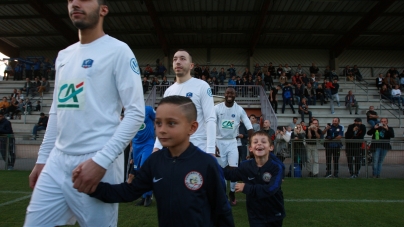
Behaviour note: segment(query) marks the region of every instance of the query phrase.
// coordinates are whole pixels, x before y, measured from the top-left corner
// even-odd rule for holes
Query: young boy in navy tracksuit
[[[159,226],[198,226],[202,227],[219,226],[235,226],[230,206],[226,196],[226,191],[222,169],[213,156],[202,151],[189,142],[189,137],[197,130],[198,126],[196,119],[196,109],[191,99],[181,96],[169,96],[162,99],[156,111],[155,126],[156,134],[164,148],[151,154],[140,169],[132,182],[113,185],[101,182],[97,187],[96,191],[89,195],[108,203],[130,202],[135,200],[148,191],[153,190],[157,203]]]
[[[236,183],[236,192],[242,192],[246,194],[246,203],[250,226],[253,227],[257,227],[282,226],[283,219],[285,218],[285,214],[283,193],[281,187],[284,170],[284,164],[271,152],[274,148],[273,143],[266,132],[258,131],[253,134],[250,140],[249,150],[254,154],[254,158],[241,163],[237,169],[225,169],[224,173],[226,180],[237,181],[243,181],[243,183]]]

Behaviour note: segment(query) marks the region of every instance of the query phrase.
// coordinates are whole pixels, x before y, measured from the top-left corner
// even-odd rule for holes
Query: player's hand
[[[159,150],[159,148],[154,148],[152,152],[153,153]]]
[[[129,164],[133,164],[134,163],[133,159],[130,159],[130,160]]]
[[[246,183],[237,183],[235,186],[235,192],[242,192],[244,188],[245,184]]]
[[[129,174],[128,176],[127,183],[131,184],[131,183],[135,177],[134,174]]]
[[[29,187],[33,189],[34,189],[35,186],[39,176],[43,169],[45,165],[46,164],[35,164],[35,165],[30,175],[29,176]]]
[[[72,175],[74,175],[75,171],[78,171],[78,175],[73,179],[73,187],[79,191],[79,192],[83,192],[87,194],[89,194],[95,191],[97,186],[105,174],[106,170],[91,159],[88,160],[78,165],[73,171]]]

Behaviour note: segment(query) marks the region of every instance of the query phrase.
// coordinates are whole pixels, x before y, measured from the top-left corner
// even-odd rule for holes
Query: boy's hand
[[[153,153],[159,150],[159,148],[154,148],[152,152]]]
[[[127,183],[131,184],[131,183],[133,180],[135,176],[133,175],[135,174],[129,174],[128,176]]]
[[[213,156],[217,157],[220,157],[220,152],[217,146],[216,145],[215,151],[215,155]]]
[[[246,183],[237,183],[235,187],[235,192],[242,192],[244,188],[245,184]]]

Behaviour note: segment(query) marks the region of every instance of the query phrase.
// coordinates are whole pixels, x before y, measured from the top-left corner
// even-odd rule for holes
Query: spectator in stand
[[[197,78],[201,78],[202,74],[202,68],[198,65],[200,64],[196,64],[194,68],[194,77]]]
[[[224,72],[224,68],[221,68],[221,70],[219,74],[219,79],[220,85],[224,85],[224,81],[226,77],[226,73]]]
[[[302,84],[303,83],[301,79],[301,76],[297,71],[294,76],[292,78],[292,85],[295,86],[298,84]]]
[[[260,126],[257,122],[257,118],[256,115],[252,114],[249,116],[249,117],[251,124],[253,127],[254,132],[256,132],[260,130]]]
[[[10,94],[9,99],[11,100],[12,97],[17,98],[18,98],[18,92],[16,88],[14,88],[12,93]]]
[[[309,79],[309,83],[311,84],[314,89],[317,89],[318,83],[317,79],[315,75],[316,74],[311,74],[311,78]]]
[[[252,76],[253,81],[255,77],[255,74],[253,77],[252,75],[248,68],[245,68],[245,72],[243,72],[242,77],[250,78],[248,77]]]
[[[37,132],[42,130],[46,130],[48,121],[48,117],[43,113],[40,113],[40,117],[37,124],[35,124],[35,125],[32,132],[32,136],[31,140],[36,140],[37,136]]]
[[[325,92],[323,88],[322,84],[319,84],[316,90],[316,99],[319,100],[320,100],[320,104],[323,105],[324,103],[328,103],[325,100]]]
[[[38,92],[41,97],[43,97],[43,92],[49,92],[50,88],[50,84],[47,80],[45,76],[44,78],[43,76],[41,84],[38,89]]]
[[[269,71],[268,71],[264,73],[264,82],[266,86],[266,90],[270,91],[269,90],[273,87],[271,86],[274,86],[274,82],[271,76]]]
[[[9,64],[11,63],[6,64],[8,63],[4,63],[6,67],[5,68],[4,72],[3,81],[5,80],[7,81],[9,77],[9,76],[13,75],[13,69],[11,65]],[[14,78],[13,78],[14,80],[16,79]]]
[[[352,115],[352,107],[355,107],[355,115],[358,115],[358,111],[359,107],[357,100],[356,102],[355,94],[354,96],[351,90],[350,90],[346,96],[345,99],[345,105],[348,109],[351,115]]]
[[[376,83],[376,85],[377,89],[378,89],[380,90],[382,86],[384,81],[383,75],[384,74],[380,73],[378,78],[375,79]]]
[[[331,89],[335,88],[334,87],[331,81],[329,81],[326,79],[324,79],[324,84],[323,82],[325,97],[326,100],[331,99],[332,99],[332,96]]]
[[[374,106],[370,106],[368,111],[366,113],[367,118],[367,122],[371,125],[372,128],[377,124],[381,122],[378,120],[379,116],[378,117],[377,112],[374,111]]]
[[[42,67],[43,71],[43,76],[41,77],[46,77],[44,78],[49,79],[49,75],[51,71],[51,66],[52,66],[49,59],[47,57],[43,62],[43,69]]]
[[[157,67],[157,72],[155,74],[156,76],[161,75],[161,77],[165,77],[164,76],[167,70],[165,66],[163,65],[161,61],[160,61],[158,66]]]
[[[18,62],[17,63],[15,66],[14,71],[14,76],[13,80],[18,80],[16,81],[22,80],[23,68],[23,67],[22,63]]]
[[[19,113],[18,106],[19,103],[15,97],[13,97],[12,99],[11,97],[10,105],[7,111],[7,112],[9,115],[10,119],[14,119],[15,116],[18,116]]]
[[[261,69],[263,75],[266,75],[267,73],[268,71],[269,73],[268,69],[268,65],[266,64],[264,64],[264,65]]]
[[[166,76],[164,76],[162,81],[161,84],[162,85],[163,85],[160,90],[160,97],[164,94],[165,90],[170,86],[170,82],[168,81]]]
[[[351,175],[350,178],[356,178],[358,177],[361,166],[362,155],[362,151],[361,147],[363,142],[364,137],[366,133],[366,129],[365,125],[362,124],[362,122],[361,118],[357,118],[354,120],[354,124],[349,125],[345,135],[345,139],[347,139],[354,140],[354,139],[358,140],[358,142],[348,141],[346,143],[346,153],[349,171],[350,175]]]
[[[305,89],[304,90],[304,95],[308,101],[308,104],[312,105],[316,105],[316,90],[312,87],[311,83],[308,83]]]
[[[352,70],[349,65],[346,65],[346,66],[343,71],[343,76],[345,77],[349,77],[347,76],[352,75]]]
[[[294,158],[293,163],[297,163],[302,171],[303,168],[303,164],[306,164],[307,160],[307,152],[304,143],[304,139],[306,138],[306,134],[305,130],[301,124],[297,124],[291,136],[292,141],[293,139],[293,148]],[[288,176],[291,176],[291,173],[289,173]]]
[[[276,73],[275,68],[272,64],[272,62],[270,62],[268,68],[269,73],[270,71],[271,76],[274,76],[274,79],[276,79]]]
[[[253,78],[256,78],[257,74],[258,75],[262,76],[261,67],[260,68],[259,63],[256,63],[254,67]]]
[[[308,75],[304,74],[301,76],[301,80],[305,87],[306,85],[307,87],[307,85],[310,81],[310,79],[306,76]]]
[[[264,120],[261,127],[260,126],[260,131],[263,131],[267,133],[271,139],[272,141],[275,137],[275,132],[271,127],[271,121],[269,120]]]
[[[32,74],[32,66],[34,63],[32,62],[27,58],[25,62],[25,73],[27,79],[28,77],[31,81],[33,75]]]
[[[240,86],[244,85],[244,83],[238,75],[236,78],[236,93],[240,94],[243,98],[244,96],[244,91],[243,87]]]
[[[289,125],[289,126],[291,129],[293,131],[297,124],[298,118],[297,117],[293,117],[292,121]]]
[[[24,111],[24,107],[25,103],[24,103],[23,99],[18,99],[18,109],[17,107],[18,113],[23,113]],[[16,117],[17,120],[17,116],[20,121],[21,119],[21,114],[18,114]]]
[[[286,84],[288,80],[285,74],[285,73],[282,72],[279,78],[279,81],[282,87],[286,85],[284,84]]]
[[[310,74],[314,74],[319,77],[321,77],[321,74],[319,74],[319,69],[314,62],[313,64],[312,62],[312,65],[309,70],[310,72]]]
[[[201,78],[200,79],[206,82],[207,82],[206,77],[206,76],[202,74]]]
[[[389,75],[399,74],[399,73],[396,69],[395,67],[391,67],[386,74],[389,73],[391,74]]]
[[[288,144],[291,138],[291,134],[286,132],[286,131],[285,127],[279,126],[278,126],[276,131],[275,134],[274,144],[275,144],[273,153],[275,154],[277,158],[283,162],[285,159],[290,157],[291,155],[290,148],[289,150]]]
[[[154,73],[152,67],[148,64],[147,64],[144,70],[144,77],[145,75],[148,79],[150,75],[154,75]]]
[[[264,89],[265,92],[265,83],[262,79],[260,75],[258,75],[256,81],[255,80],[255,85],[260,86]],[[254,95],[255,97],[259,95],[260,94],[259,89],[260,88],[256,87],[254,89]]]
[[[40,63],[39,59],[34,59],[34,63],[33,67],[34,77],[37,78],[41,77],[40,73],[40,69],[41,61]]]
[[[295,113],[295,111],[293,105],[294,100],[293,99],[293,90],[289,83],[286,82],[284,87],[282,89],[283,104],[282,107],[282,114],[284,113],[285,109],[285,105],[288,104],[291,108],[293,112],[294,115]]]
[[[400,81],[400,88],[403,89],[404,87],[404,69],[403,72],[399,75]]]
[[[383,84],[384,84],[390,89],[392,88],[391,83],[391,77],[390,73],[387,73],[385,78],[383,80]]]
[[[400,81],[398,77],[398,74],[391,74],[393,75],[390,80],[391,89],[392,87],[393,89],[396,85],[400,85]]]
[[[230,65],[230,68],[227,69],[228,73],[229,71],[229,78],[233,78],[231,77],[236,76],[236,70],[233,64]]]
[[[247,86],[248,84],[248,93],[246,93],[247,96],[249,92],[252,96],[253,90],[253,85],[255,84],[252,78],[252,74],[251,76],[249,76],[247,81],[246,84]]]
[[[33,85],[32,82],[31,82],[29,77],[27,77],[26,80],[25,84],[24,82],[24,86],[25,87],[21,88],[21,90],[26,92],[26,96],[28,97],[31,89],[32,89]]]
[[[160,85],[160,82],[159,82],[157,77],[153,77],[151,83],[151,88],[152,90],[154,86],[159,85]],[[156,91],[159,91],[160,88],[158,87],[156,87]]]
[[[279,65],[276,71],[276,75],[279,77],[277,78],[280,78],[283,72],[283,69],[282,64],[279,64]],[[275,77],[276,80],[276,76]]]
[[[401,96],[401,90],[399,89],[399,85],[394,85],[396,86],[392,89],[391,94],[393,104],[393,106],[396,101],[397,103],[397,105],[400,109],[400,100],[401,102],[401,108],[403,108],[404,106],[404,98],[402,97]]]
[[[301,119],[304,123],[304,116],[305,114],[309,115],[309,123],[312,119],[312,113],[309,109],[309,103],[308,105],[307,100],[306,98],[302,98],[301,102],[299,104],[299,111],[298,111],[301,115]]]
[[[247,86],[249,83],[246,77],[244,77],[240,80],[243,82],[240,82],[244,85],[242,89],[242,94],[244,94],[247,98],[248,94],[248,91]]]
[[[30,92],[32,97],[34,97],[37,93],[38,89],[41,85],[41,82],[38,77],[35,77],[34,82],[32,82],[32,87]]]
[[[292,71],[291,67],[287,64],[286,63],[283,69],[283,71],[289,80],[290,80],[291,76],[291,71]]]
[[[40,111],[41,110],[41,106],[40,103],[42,103],[38,100],[37,99],[36,105],[34,109],[34,111]]]
[[[245,161],[248,153],[247,151],[247,147],[249,136],[248,138],[248,133],[247,129],[242,121],[241,120],[239,126],[238,130],[238,134],[236,138],[237,140],[237,145],[239,156],[239,162],[238,160],[239,166],[241,162]]]
[[[146,94],[149,89],[150,84],[149,81],[148,81],[146,76],[144,76],[143,79],[142,83],[143,93]]]
[[[219,82],[216,77],[212,77],[212,82],[214,86],[213,85],[213,89],[212,91],[214,95],[217,95],[218,94],[218,90]]]
[[[357,81],[362,81],[363,79],[363,78],[362,74],[361,74],[359,69],[357,65],[354,65],[354,67],[352,71],[352,72],[355,77]]]
[[[2,101],[0,103],[0,113],[4,114],[3,115],[8,113],[8,112],[10,105],[9,100],[8,102],[7,97],[3,97]]]
[[[269,100],[271,105],[275,112],[275,114],[277,114],[277,110],[278,106],[277,97],[278,91],[281,90],[281,86],[280,85],[276,85],[278,86],[271,88],[269,95]]]
[[[380,178],[382,168],[382,164],[387,153],[387,151],[392,149],[390,143],[390,139],[395,137],[393,128],[388,125],[388,118],[380,118],[381,125],[377,124],[366,133],[372,136],[372,142],[370,150],[372,151],[373,163],[373,178]],[[373,141],[377,139],[379,141]]]
[[[11,170],[15,169],[14,168],[15,158],[15,145],[12,126],[10,121],[9,121],[5,118],[3,113],[0,112],[0,152],[4,161],[7,163],[8,168],[6,169]],[[7,139],[9,139],[9,152],[8,154],[6,153],[7,149]],[[11,135],[7,138],[6,135]]]
[[[202,75],[204,75],[206,79],[210,78],[210,71],[209,66],[204,66],[202,70]]]
[[[302,68],[301,64],[298,64],[297,69],[296,67],[295,73],[299,73],[297,74],[302,75],[304,73],[304,69]]]
[[[382,99],[389,100],[391,103],[391,91],[386,84],[383,84],[382,87],[379,92],[381,96]]]
[[[307,171],[309,171],[309,177],[318,177],[319,171],[319,153],[317,147],[317,141],[306,141],[307,160],[306,167]],[[319,121],[316,119],[311,119],[313,120],[309,122],[309,127],[306,128],[306,139],[313,140],[322,138],[322,132],[320,128],[319,130]]]
[[[339,87],[338,80],[336,79],[334,79],[334,83],[332,84],[333,88],[331,88],[331,94],[332,96],[330,102],[331,114],[332,114],[336,113],[334,111],[334,100],[336,101],[338,106],[340,106],[340,102],[338,93],[339,91]]]
[[[334,168],[334,178],[338,178],[339,169],[339,165],[340,151],[342,144],[340,141],[343,135],[343,128],[340,124],[340,120],[339,118],[335,118],[332,120],[332,124],[327,124],[326,128],[321,133],[325,135],[325,140],[324,145],[326,152],[326,172],[327,170],[325,177],[327,178],[332,177],[331,161],[333,158]]]
[[[214,76],[217,80],[218,78],[217,79],[218,75],[218,71],[217,71],[215,66],[212,70],[211,72],[210,70],[210,75],[213,79]]]
[[[297,86],[295,86],[295,91],[294,96],[296,100],[296,104],[297,103],[299,104],[301,100],[304,96],[304,89],[302,85],[303,84],[297,84]]]
[[[23,113],[30,115],[32,110],[32,102],[28,99],[30,98],[26,98],[24,108],[25,112]]]
[[[232,77],[233,78],[229,79],[228,84],[230,86],[235,87],[236,83],[236,76],[232,76]]]

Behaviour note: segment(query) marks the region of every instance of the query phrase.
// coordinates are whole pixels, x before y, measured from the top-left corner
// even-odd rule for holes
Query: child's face
[[[175,104],[163,104],[158,106],[156,113],[155,124],[155,133],[163,147],[177,147],[185,144],[189,141],[189,137],[196,131],[198,127],[198,123],[195,121],[189,121],[187,117],[184,113],[183,108]]]
[[[253,153],[255,157],[259,157],[268,156],[270,151],[272,151],[274,147],[271,145],[270,144],[267,136],[261,135],[256,135],[252,137],[251,143],[249,147],[250,152],[254,152]]]

